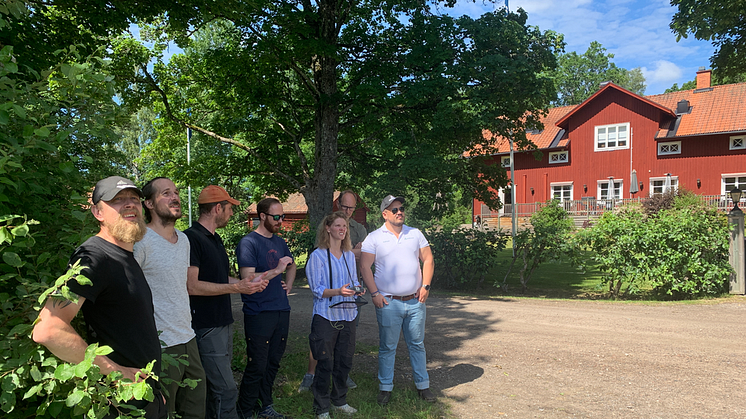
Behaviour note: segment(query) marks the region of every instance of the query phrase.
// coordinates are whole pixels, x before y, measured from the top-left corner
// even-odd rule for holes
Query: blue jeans
[[[238,419],[236,408],[236,403],[238,396],[238,391],[232,371],[231,364],[233,343],[229,325],[220,327],[197,329],[195,331],[198,346],[207,381],[207,396],[206,419]]]
[[[389,304],[375,310],[379,327],[379,391],[393,391],[393,384],[396,350],[400,334],[403,330],[406,345],[407,343],[416,389],[429,389],[429,378],[426,367],[426,353],[424,343],[426,316],[426,305],[421,303],[415,298],[405,301],[396,300],[387,297],[386,300]]]

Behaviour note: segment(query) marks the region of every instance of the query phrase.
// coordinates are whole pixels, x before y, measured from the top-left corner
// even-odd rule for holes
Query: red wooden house
[[[533,151],[514,152],[515,206],[510,201],[509,188],[500,192],[506,207],[493,213],[478,201],[474,200],[474,215],[486,219],[515,211],[527,217],[537,205],[524,205],[544,202],[557,197],[571,211],[605,208],[623,199],[646,197],[669,188],[683,187],[702,195],[716,196],[725,201],[727,192],[736,187],[746,190],[746,83],[710,86],[711,70],[702,70],[697,73],[697,89],[642,97],[611,83],[606,83],[592,96],[580,105],[553,108],[543,120],[545,128],[540,132],[530,132],[526,135],[543,153],[541,160],[536,160]],[[510,162],[509,143],[505,138],[497,137],[498,153],[494,155],[495,164],[501,164],[509,171]]]

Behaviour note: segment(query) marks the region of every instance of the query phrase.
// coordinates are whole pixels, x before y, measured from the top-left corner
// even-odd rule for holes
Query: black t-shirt
[[[150,288],[139,265],[131,252],[124,249],[97,236],[93,236],[76,249],[70,259],[70,265],[80,259],[80,265],[88,267],[81,273],[91,280],[92,285],[80,285],[74,280],[67,282],[71,291],[86,299],[82,307],[84,319],[88,327],[88,342],[109,346],[114,350],[108,356],[111,360],[125,367],[143,368],[153,360],[158,360],[154,369],[155,374],[160,374],[161,349],[154,318],[154,310]]]
[[[190,265],[199,268],[198,280],[202,281],[225,284],[229,283],[229,260],[221,238],[217,233],[213,234],[197,222],[183,232],[188,236],[190,244]],[[192,317],[192,327],[196,329],[226,326],[233,322],[230,294],[214,296],[190,296],[190,302]]]

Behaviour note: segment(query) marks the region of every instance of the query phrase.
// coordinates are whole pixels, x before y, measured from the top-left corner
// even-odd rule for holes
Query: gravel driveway
[[[461,418],[746,418],[746,297],[737,297],[706,303],[614,303],[591,301],[563,301],[528,299],[485,300],[465,298],[440,298],[436,296],[428,299],[428,318],[426,338],[431,385],[443,402],[449,404],[454,415]],[[308,288],[293,289],[291,326],[295,333],[307,334],[311,315],[311,296]],[[377,346],[377,327],[373,306],[364,306],[358,340]],[[397,358],[397,385],[411,385],[411,372],[403,340]],[[235,304],[237,321],[240,317],[240,304]]]

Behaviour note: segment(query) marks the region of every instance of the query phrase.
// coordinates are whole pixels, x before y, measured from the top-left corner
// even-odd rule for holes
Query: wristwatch
[[[429,284],[427,285],[423,285],[422,288],[423,288],[427,291],[431,290],[430,289],[430,285]]]

